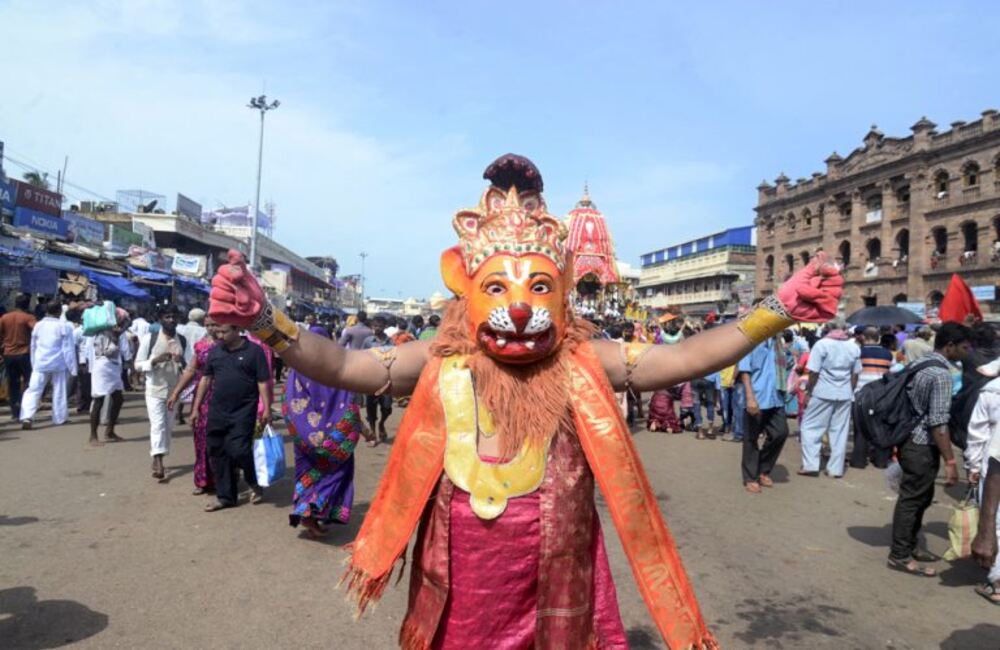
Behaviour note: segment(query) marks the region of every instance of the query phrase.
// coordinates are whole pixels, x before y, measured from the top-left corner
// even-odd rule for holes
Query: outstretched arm
[[[264,292],[246,266],[241,252],[229,251],[230,264],[222,265],[213,280],[209,313],[216,321],[246,328],[268,345],[290,366],[304,375],[325,385],[368,394],[379,392],[391,384],[393,394],[402,395],[411,392],[429,356],[427,342],[411,342],[382,355],[374,351],[349,351],[332,340],[301,330],[282,312],[268,305]]]
[[[361,351],[348,350],[332,340],[306,331],[300,331],[296,342],[278,353],[285,363],[304,375],[324,385],[342,388],[360,393],[373,394],[381,390],[391,380],[392,392],[397,395],[406,395],[411,393],[422,370],[429,357],[429,342],[412,342],[390,349],[396,358],[390,362],[389,358],[382,359],[373,350]]]
[[[594,344],[613,386],[620,391],[627,383],[640,392],[669,387],[690,379],[702,377],[734,363],[751,351],[756,345],[797,321],[824,322],[834,317],[842,290],[843,281],[836,266],[827,262],[825,254],[821,252],[816,254],[812,261],[781,286],[773,297],[769,297],[737,323],[713,328],[672,346],[625,347],[624,351],[615,343],[598,341]]]

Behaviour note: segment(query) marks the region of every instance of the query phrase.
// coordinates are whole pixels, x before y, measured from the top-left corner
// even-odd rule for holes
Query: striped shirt
[[[891,368],[893,361],[892,353],[881,345],[867,344],[861,348],[859,363],[855,371],[858,374],[863,374],[879,376],[886,374]]]
[[[922,359],[922,363],[933,359],[941,363],[946,367],[932,366],[923,369],[916,373],[907,389],[912,404],[916,411],[923,414],[910,439],[916,444],[927,445],[933,444],[929,431],[938,426],[949,423],[953,381],[951,373],[947,368],[951,367],[950,362],[937,352],[932,352]]]

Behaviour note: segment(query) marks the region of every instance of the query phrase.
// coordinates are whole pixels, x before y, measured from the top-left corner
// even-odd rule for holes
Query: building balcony
[[[669,294],[659,294],[649,297],[640,297],[640,303],[644,306],[650,308],[666,308],[670,306],[682,306],[688,304],[714,302],[725,302],[731,300],[733,293],[731,289],[712,290]]]
[[[966,251],[961,253],[958,259],[959,266],[964,267],[974,267],[978,266],[979,262],[977,251]]]

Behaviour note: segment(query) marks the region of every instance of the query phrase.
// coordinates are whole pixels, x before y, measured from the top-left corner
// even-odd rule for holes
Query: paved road
[[[287,525],[291,483],[287,481],[269,491],[267,503],[211,514],[200,511],[206,497],[191,496],[192,444],[188,427],[180,427],[169,462],[170,481],[161,485],[150,478],[146,421],[141,396],[129,395],[119,432],[128,442],[91,450],[80,418],[58,429],[44,423],[29,433],[4,422],[0,432],[0,648],[54,648],[68,643],[80,648],[256,648],[284,646],[392,649],[406,601],[403,587],[389,589],[380,606],[358,623],[335,585],[341,573],[342,545],[352,538],[374,489],[390,448],[360,449],[355,521],[324,542],[307,541]],[[878,471],[853,472],[840,481],[796,477],[798,442],[790,440],[775,478],[779,485],[761,495],[744,494],[738,477],[738,444],[642,432],[635,439],[705,611],[724,648],[1000,649],[998,612],[970,591],[980,572],[966,563],[942,566],[940,579],[918,579],[885,569],[892,500]],[[633,648],[660,648],[615,536],[602,509],[623,618]],[[952,498],[939,491],[939,501],[928,512],[926,531],[930,550],[943,553]]]

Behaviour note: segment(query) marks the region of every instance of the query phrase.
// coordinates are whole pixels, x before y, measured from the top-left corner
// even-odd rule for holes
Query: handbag
[[[261,437],[253,440],[253,456],[256,476],[258,484],[262,487],[268,487],[284,476],[285,468],[285,462],[284,439],[268,424],[264,429]]]
[[[86,336],[92,336],[102,331],[113,328],[117,325],[116,314],[116,307],[114,302],[106,299],[103,303],[95,305],[86,309],[83,314],[83,334]]]
[[[950,561],[971,556],[971,543],[978,530],[979,514],[976,495],[978,488],[974,485],[970,485],[964,497],[954,508],[948,527],[950,546],[943,556],[945,560]]]

